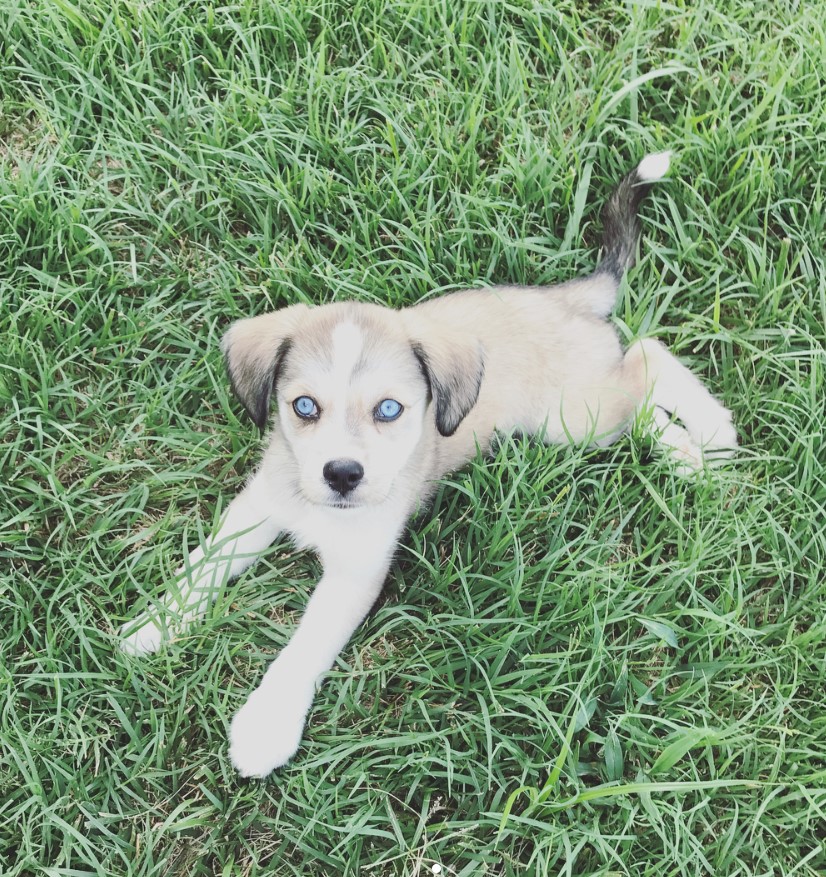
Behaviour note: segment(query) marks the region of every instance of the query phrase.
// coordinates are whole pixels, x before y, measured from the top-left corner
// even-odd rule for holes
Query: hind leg
[[[684,366],[658,340],[644,339],[634,343],[627,351],[623,363],[623,381],[634,386],[642,399],[649,401],[655,406],[653,420],[658,428],[658,440],[672,451],[683,467],[694,469],[701,467],[708,457],[732,457],[737,445],[737,435],[733,425],[731,412],[715,399],[698,378]],[[673,418],[679,418],[684,428],[673,422]]]

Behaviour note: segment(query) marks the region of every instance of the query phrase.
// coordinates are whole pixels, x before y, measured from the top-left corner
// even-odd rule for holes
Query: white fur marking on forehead
[[[332,357],[334,372],[345,379],[349,379],[362,354],[364,343],[364,339],[361,329],[353,323],[348,321],[337,325],[332,332]]]

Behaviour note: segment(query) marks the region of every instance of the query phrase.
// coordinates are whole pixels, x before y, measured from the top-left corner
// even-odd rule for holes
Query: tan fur
[[[550,288],[499,287],[454,293],[399,311],[363,303],[336,303],[313,308],[301,305],[238,322],[228,332],[223,343],[231,384],[258,427],[269,428],[269,441],[257,471],[230,504],[218,530],[192,552],[165,597],[126,627],[122,648],[136,654],[154,651],[167,638],[201,616],[221,585],[247,567],[280,533],[287,532],[297,546],[315,549],[325,570],[293,635],[234,718],[230,730],[230,757],[242,776],[263,776],[289,760],[297,750],[317,683],[363,619],[382,588],[399,537],[410,516],[432,492],[438,480],[490,445],[495,430],[524,432],[551,442],[608,444],[623,432],[646,402],[653,408],[650,421],[683,470],[702,467],[708,450],[729,457],[737,441],[730,414],[661,343],[646,338],[623,350],[615,330],[606,320],[636,239],[636,207],[644,192],[635,188],[661,176],[669,166],[667,154],[648,156],[621,184],[609,203],[602,266],[591,276]]]
[[[251,396],[261,384],[260,376],[272,372],[276,352],[286,340],[290,347],[279,370],[276,393],[287,419],[295,419],[290,407],[293,397],[312,392],[300,377],[331,366],[330,353],[333,329],[345,321],[360,326],[365,338],[361,369],[389,379],[376,384],[374,398],[361,401],[360,415],[368,418],[372,405],[385,396],[402,400],[420,398],[430,388],[436,397],[422,414],[423,431],[416,453],[396,475],[410,485],[411,495],[396,500],[411,508],[431,493],[433,482],[462,465],[476,453],[477,445],[486,450],[496,430],[538,434],[546,441],[606,444],[621,433],[648,392],[644,362],[626,360],[614,329],[591,310],[605,293],[606,280],[599,276],[548,288],[497,287],[456,293],[399,311],[353,302],[310,308],[300,306],[238,323],[229,331],[224,345],[230,374],[243,376],[234,383],[248,410],[257,404]],[[457,424],[451,435],[442,435],[436,423],[440,391],[458,402]],[[283,428],[276,421],[271,450],[277,454]],[[383,427],[389,436],[401,426],[401,422]],[[427,381],[421,365],[435,380]]]

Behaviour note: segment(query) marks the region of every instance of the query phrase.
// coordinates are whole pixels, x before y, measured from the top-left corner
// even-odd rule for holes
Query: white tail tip
[[[663,178],[669,169],[670,165],[671,151],[648,155],[640,162],[637,168],[637,175],[642,182],[652,182]]]

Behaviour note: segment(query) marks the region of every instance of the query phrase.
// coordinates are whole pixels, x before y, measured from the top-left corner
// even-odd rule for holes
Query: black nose
[[[344,459],[329,461],[323,466],[323,476],[331,488],[344,496],[355,488],[364,476],[364,470],[361,464],[353,460]]]

